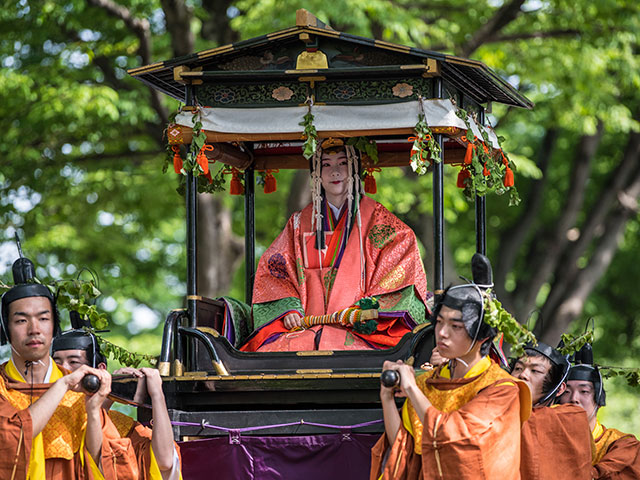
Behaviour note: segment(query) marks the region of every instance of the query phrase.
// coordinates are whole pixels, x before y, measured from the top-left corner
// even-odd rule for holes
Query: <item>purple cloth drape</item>
[[[183,480],[225,479],[234,480],[342,480],[365,480],[369,478],[371,448],[379,438],[379,434],[361,434],[347,433],[299,436],[244,436],[231,432],[229,436],[183,442],[179,442],[182,460]]]

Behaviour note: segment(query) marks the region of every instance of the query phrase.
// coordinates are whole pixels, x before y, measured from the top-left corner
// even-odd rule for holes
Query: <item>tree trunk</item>
[[[559,217],[556,221],[552,231],[534,243],[530,252],[528,266],[531,274],[528,280],[519,282],[515,294],[516,300],[515,317],[524,320],[536,306],[536,299],[541,288],[550,278],[556,268],[557,264],[568,241],[567,236],[568,230],[575,226],[576,220],[583,206],[585,190],[589,178],[591,163],[596,153],[602,135],[603,127],[599,122],[597,134],[591,135],[586,135],[582,137],[574,158],[569,189],[566,196],[567,200]]]
[[[198,206],[197,251],[197,294],[209,297],[215,297],[228,293],[235,272],[242,260],[244,252],[244,241],[232,232],[232,227],[231,211],[223,205],[219,196],[208,194],[199,194],[197,201]]]

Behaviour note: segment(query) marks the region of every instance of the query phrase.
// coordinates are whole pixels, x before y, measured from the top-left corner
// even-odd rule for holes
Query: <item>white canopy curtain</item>
[[[314,105],[311,110],[314,117],[314,125],[318,132],[325,131],[353,131],[374,130],[384,134],[384,130],[404,128],[411,129],[416,125],[420,111],[419,104],[420,100],[406,102],[376,105],[339,106],[333,105]],[[307,105],[293,107],[241,108],[201,107],[201,120],[204,130],[221,133],[252,134],[270,134],[302,132],[301,122],[308,109]],[[456,115],[456,108],[450,100],[430,99],[422,101],[427,122],[430,127],[456,127],[466,129],[465,122]],[[467,117],[473,133],[479,138],[483,138],[479,129],[486,131],[494,149],[499,147],[498,140],[493,130],[477,124],[472,118]],[[193,128],[192,112],[186,111],[177,115],[175,120],[177,124]]]

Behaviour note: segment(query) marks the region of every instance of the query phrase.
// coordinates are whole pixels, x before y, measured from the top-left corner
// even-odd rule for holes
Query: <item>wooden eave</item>
[[[229,60],[265,46],[286,42],[298,41],[301,34],[337,39],[353,45],[361,45],[406,55],[415,59],[397,67],[404,68],[423,63],[430,59],[435,60],[439,63],[441,77],[479,103],[495,102],[530,109],[534,104],[481,62],[422,49],[400,45],[307,25],[293,27],[239,42],[128,70],[129,74],[153,88],[181,101],[185,99],[185,85],[174,78],[174,67],[186,66],[191,71],[184,74],[184,78],[234,78],[242,78],[244,74],[250,74],[254,80],[261,78],[257,75],[262,75],[266,78],[314,73],[324,75],[352,75],[365,73],[367,68],[383,71],[384,64],[377,67],[355,67],[351,69],[328,68],[311,71],[268,70],[237,72],[206,69],[211,64]]]

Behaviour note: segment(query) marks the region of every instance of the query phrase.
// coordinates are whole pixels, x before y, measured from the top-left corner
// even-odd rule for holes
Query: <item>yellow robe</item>
[[[451,379],[445,366],[417,377],[416,382],[421,390],[432,404],[426,411],[423,425],[408,399],[403,408],[403,421],[393,444],[389,444],[384,434],[372,450],[371,479],[406,480],[421,479],[472,480],[492,479],[519,480],[520,438],[521,423],[527,419],[531,410],[531,399],[528,387],[522,382],[513,378],[485,356],[461,379]],[[386,455],[386,464],[382,465]]]

